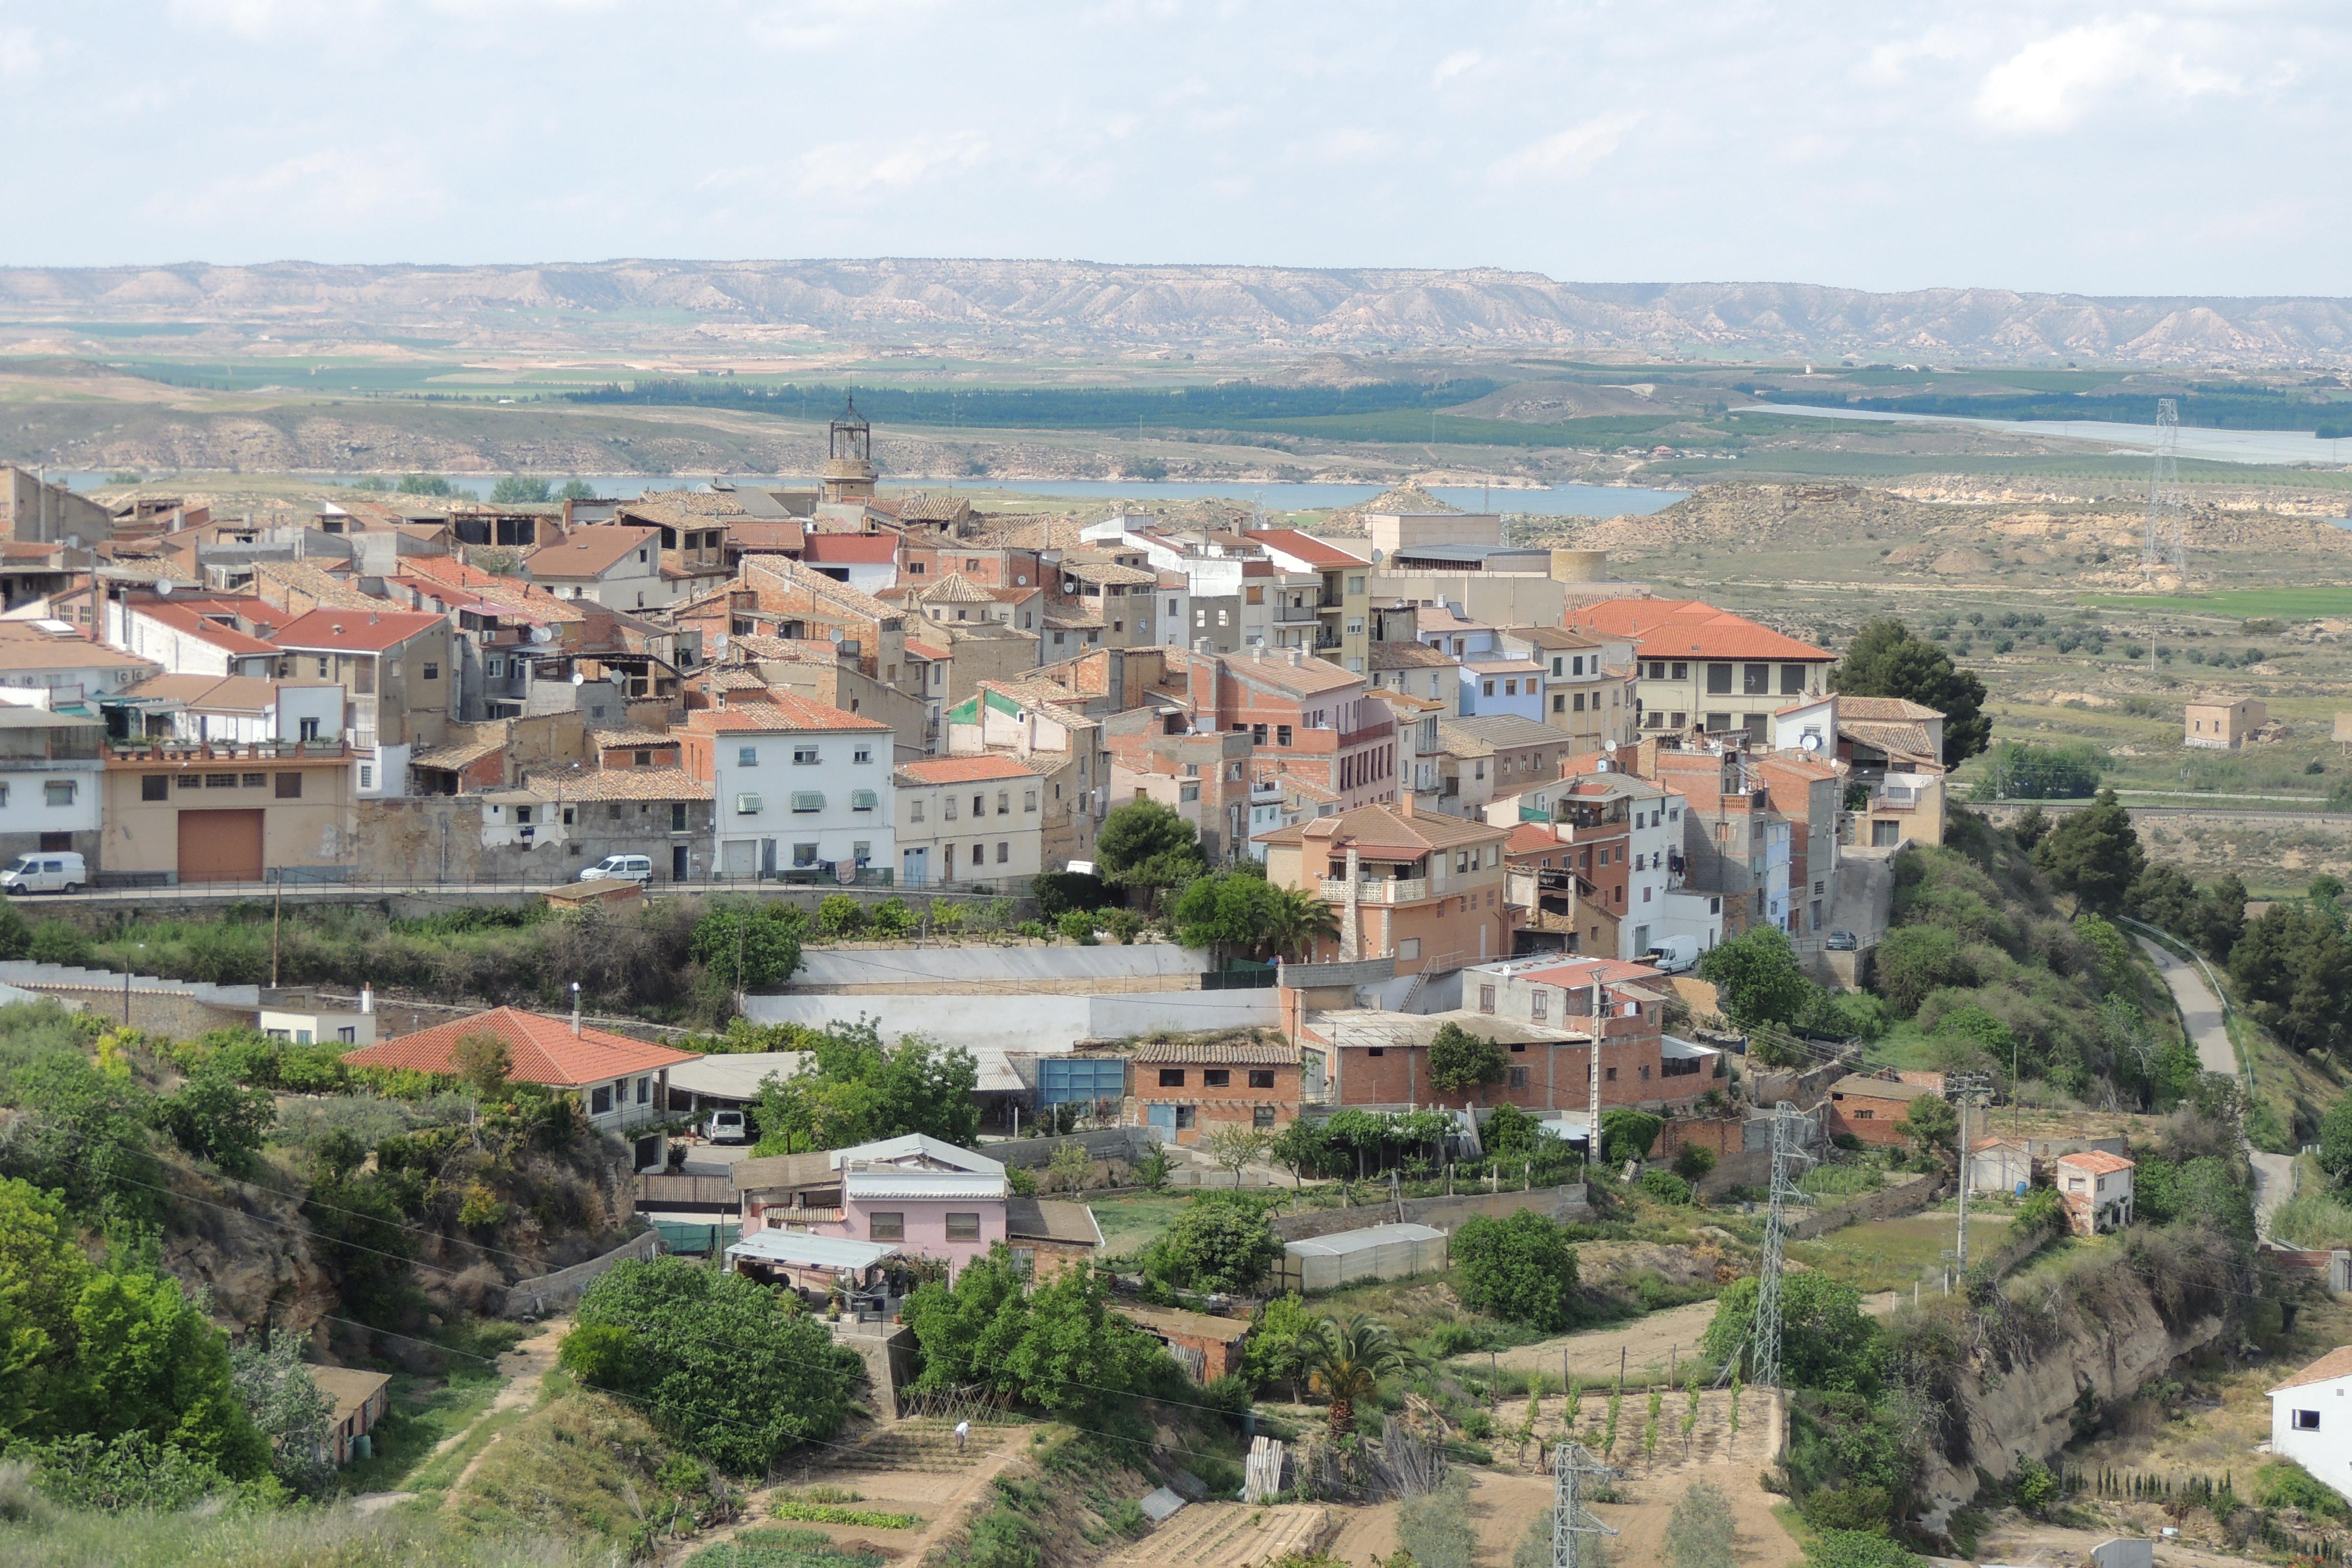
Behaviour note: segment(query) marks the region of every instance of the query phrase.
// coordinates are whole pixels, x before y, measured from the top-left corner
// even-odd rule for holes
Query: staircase
[[[1289,1552],[1311,1553],[1337,1532],[1327,1509],[1301,1504],[1261,1506],[1237,1502],[1209,1502],[1184,1507],[1146,1538],[1108,1561],[1104,1568],[1240,1568],[1265,1563]]]
[[[835,1450],[825,1467],[830,1469],[951,1474],[969,1468],[994,1452],[996,1445],[984,1426],[975,1426],[971,1445],[959,1449],[951,1424],[930,1418],[911,1418],[890,1425],[867,1440],[846,1450]]]

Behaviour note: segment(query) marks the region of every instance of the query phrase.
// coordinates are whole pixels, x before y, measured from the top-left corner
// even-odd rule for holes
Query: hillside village
[[[2342,913],[2329,901],[2270,909],[2150,858],[2115,797],[1994,825],[1947,782],[1986,742],[1982,683],[1891,619],[1838,647],[1613,575],[1602,552],[1507,544],[1498,518],[1393,491],[1345,532],[984,513],[943,494],[878,495],[869,424],[845,407],[816,489],[737,486],[505,506],[348,496],[266,528],[152,497],[110,509],[10,469],[0,625],[1,842],[19,899],[0,911],[0,1210],[26,1243],[22,1410],[1,1406],[0,1520],[119,1519],[132,1494],[379,1510],[419,1553],[541,1534],[625,1560],[812,1568],[1551,1563],[1561,1454],[1629,1565],[1670,1562],[1695,1518],[1752,1563],[1900,1568],[1919,1554],[2045,1564],[2335,1558],[2352,1543],[2352,1484],[2319,1394],[2347,1374],[2352,1118],[2340,1074]],[[114,1374],[95,1305],[134,1289],[179,1338],[172,1379]],[[2246,712],[2190,713],[2232,745]]]

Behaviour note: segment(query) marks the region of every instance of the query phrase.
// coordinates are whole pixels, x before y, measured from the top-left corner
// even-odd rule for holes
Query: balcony
[[[1275,623],[1285,625],[1312,622],[1319,619],[1319,610],[1315,605],[1280,604],[1271,607],[1271,618]]]
[[[1358,903],[1393,905],[1423,901],[1428,896],[1428,883],[1426,878],[1408,879],[1360,879],[1355,883]],[[1345,903],[1349,895],[1349,883],[1345,878],[1322,880],[1319,895],[1326,903]]]
[[[1926,791],[1916,786],[1902,785],[1886,785],[1872,792],[1868,799],[1871,812],[1916,810]]]

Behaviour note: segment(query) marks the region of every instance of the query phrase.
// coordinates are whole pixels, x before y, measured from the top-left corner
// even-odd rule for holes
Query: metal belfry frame
[[[1782,1383],[1780,1300],[1789,1205],[1804,1205],[1808,1200],[1795,1184],[1795,1166],[1813,1163],[1813,1157],[1799,1145],[1799,1118],[1791,1102],[1782,1101],[1774,1119],[1769,1210],[1754,1321],[1753,1382],[1761,1386],[1779,1389]]]
[[[1554,1568],[1580,1568],[1579,1536],[1612,1535],[1619,1533],[1584,1508],[1584,1481],[1588,1479],[1598,1480],[1614,1478],[1622,1472],[1593,1464],[1582,1446],[1564,1439],[1555,1450],[1553,1471],[1555,1488],[1553,1507],[1551,1563]]]

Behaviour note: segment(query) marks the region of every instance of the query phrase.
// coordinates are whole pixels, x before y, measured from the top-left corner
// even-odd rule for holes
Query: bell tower
[[[856,409],[852,394],[841,413],[829,423],[828,457],[822,477],[824,500],[830,502],[866,500],[875,496],[877,472],[871,459],[871,426]]]

